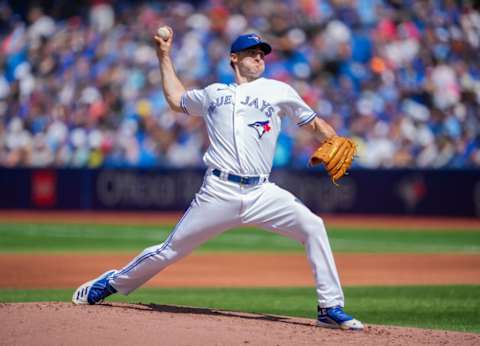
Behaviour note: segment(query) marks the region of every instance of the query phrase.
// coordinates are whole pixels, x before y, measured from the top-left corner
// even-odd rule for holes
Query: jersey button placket
[[[240,115],[237,119],[237,132],[236,139],[238,147],[238,154],[241,171],[240,173],[244,174],[247,172],[245,171],[244,158],[249,149],[245,147],[244,136],[244,129],[246,128],[245,121],[245,117]]]
[[[238,86],[235,93],[234,102],[233,126],[235,145],[237,153],[237,157],[239,169],[239,173],[244,173],[244,168],[242,164],[243,148],[242,142],[242,138],[243,132],[242,133],[243,119],[241,115],[242,113],[242,104],[239,102],[241,98],[241,93],[238,92]]]

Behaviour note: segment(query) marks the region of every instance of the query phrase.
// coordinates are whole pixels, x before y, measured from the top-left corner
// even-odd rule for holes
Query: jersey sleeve
[[[207,94],[205,89],[192,89],[194,90],[189,90],[184,93],[181,98],[180,105],[184,113],[189,114],[187,115],[203,116],[205,110],[205,106],[207,103]]]
[[[305,102],[293,88],[286,84],[285,94],[284,92],[285,98],[282,103],[282,107],[287,116],[289,116],[298,126],[302,126],[307,124],[313,120],[317,115],[310,106],[308,106]]]

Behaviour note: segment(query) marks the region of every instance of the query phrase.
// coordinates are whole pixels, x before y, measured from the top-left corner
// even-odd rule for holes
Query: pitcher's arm
[[[317,116],[311,122],[306,125],[304,125],[314,132],[317,138],[322,142],[326,139],[336,135],[336,131],[325,121]]]
[[[182,112],[181,103],[181,98],[186,90],[182,83],[176,74],[170,53],[173,40],[173,30],[169,27],[167,27],[170,32],[170,36],[166,41],[156,34],[154,37],[155,44],[162,80],[162,86],[166,100],[173,111]]]

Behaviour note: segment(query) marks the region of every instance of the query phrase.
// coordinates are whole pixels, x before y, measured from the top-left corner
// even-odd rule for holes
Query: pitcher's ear
[[[231,53],[230,56],[230,65],[233,70],[234,68],[234,62],[238,62],[238,55],[234,53]]]

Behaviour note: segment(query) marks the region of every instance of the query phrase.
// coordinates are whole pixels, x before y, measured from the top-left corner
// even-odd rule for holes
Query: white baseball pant
[[[291,193],[270,182],[252,186],[248,186],[224,180],[207,172],[203,184],[190,206],[164,243],[147,248],[110,279],[110,284],[121,294],[128,294],[143,284],[166,267],[186,256],[201,244],[227,230],[239,226],[251,225],[283,235],[300,242],[305,248],[315,279],[319,307],[344,306],[344,297],[323,221],[320,217],[314,214]]]

